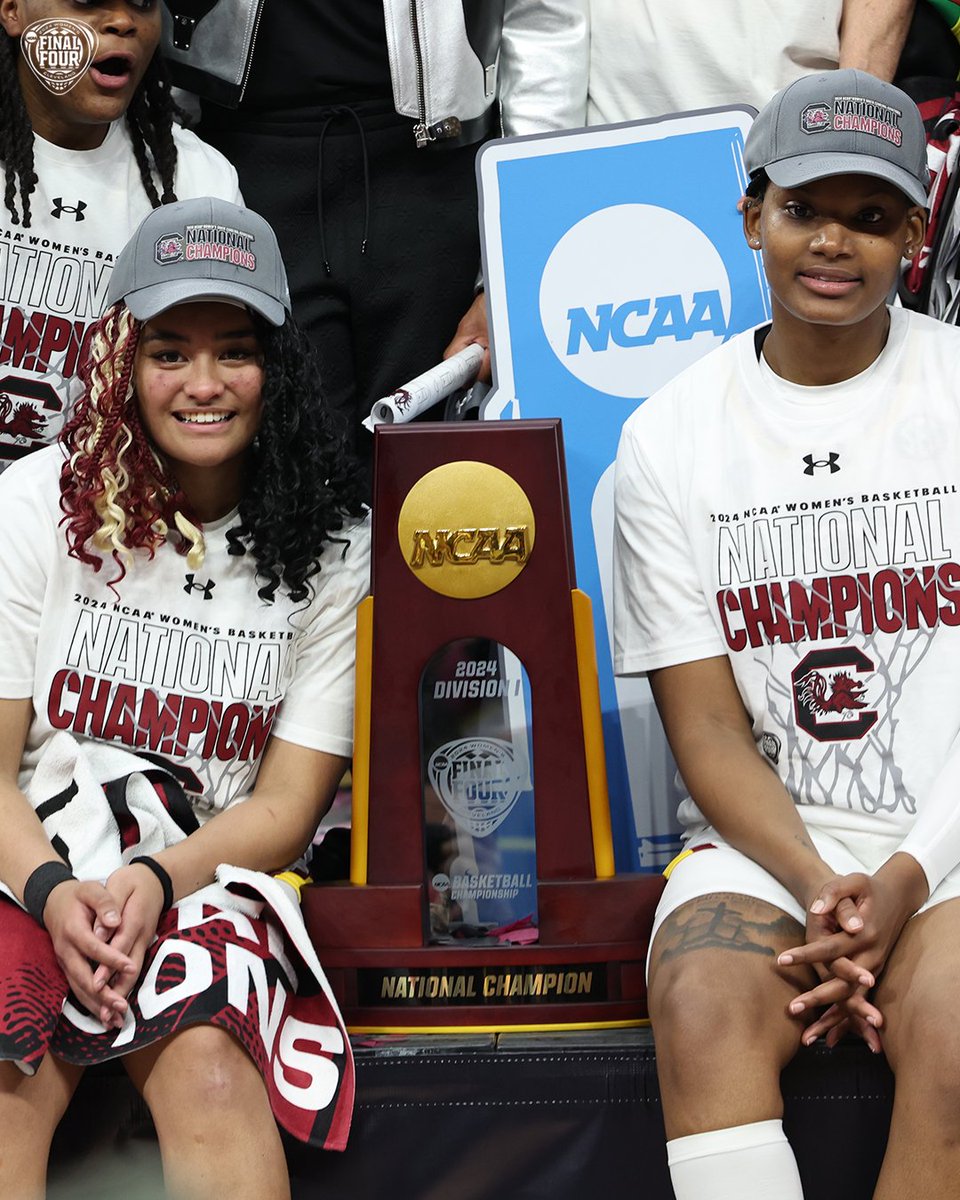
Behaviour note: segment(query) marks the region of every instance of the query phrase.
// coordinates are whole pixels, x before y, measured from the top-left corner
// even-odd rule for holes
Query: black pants
[[[300,122],[205,110],[200,135],[223,152],[236,166],[246,204],[266,217],[275,228],[288,272],[295,315],[320,355],[322,393],[328,406],[346,416],[351,444],[360,458],[369,461],[373,436],[359,425],[375,401],[437,362],[472,300],[479,259],[475,158],[478,146],[416,150],[411,124],[394,113],[362,116],[369,167],[369,189],[364,186],[363,145],[355,119],[342,110],[327,124],[325,109]],[[369,226],[364,254],[365,201],[369,204]]]

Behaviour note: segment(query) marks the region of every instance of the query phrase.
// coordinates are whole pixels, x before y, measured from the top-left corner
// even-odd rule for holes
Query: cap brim
[[[283,305],[260,290],[238,283],[216,279],[172,279],[131,292],[124,297],[124,302],[131,313],[138,321],[147,321],[161,313],[180,304],[206,299],[213,300],[219,299],[239,303],[255,311],[271,324],[278,327],[284,324],[287,313]]]
[[[883,159],[861,154],[809,154],[791,157],[767,165],[763,168],[771,181],[779,187],[795,187],[833,176],[848,174],[866,175],[884,180],[901,190],[913,204],[926,208],[928,204],[926,189],[917,178],[904,169]]]

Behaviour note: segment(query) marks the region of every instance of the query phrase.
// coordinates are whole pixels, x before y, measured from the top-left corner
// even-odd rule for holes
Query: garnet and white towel
[[[156,940],[148,951],[121,1030],[108,1030],[70,995],[47,934],[16,904],[0,901],[0,1055],[32,1074],[48,1049],[65,1061],[88,1066],[139,1049],[190,1025],[204,1022],[226,1029],[238,1039],[261,1070],[277,1122],[300,1140],[330,1149],[343,1149],[350,1129],[355,1089],[353,1057],[342,1018],[306,930],[291,888],[260,872],[220,865],[215,883],[181,900],[161,918]],[[188,834],[197,823],[179,783],[165,763],[101,743],[81,743],[61,732],[49,744],[26,791],[52,843],[80,878],[103,879],[135,855],[156,853]]]

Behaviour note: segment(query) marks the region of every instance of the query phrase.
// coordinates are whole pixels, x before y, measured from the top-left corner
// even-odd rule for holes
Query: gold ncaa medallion
[[[467,460],[447,463],[423,475],[408,492],[398,516],[398,536],[401,552],[409,568],[424,585],[441,594],[458,599],[473,599],[493,594],[510,584],[525,567],[534,546],[535,524],[533,511],[525,492],[509,474],[487,463]]]

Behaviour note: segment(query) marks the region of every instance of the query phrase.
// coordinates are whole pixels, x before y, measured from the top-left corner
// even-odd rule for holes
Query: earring
[[[750,239],[750,244],[758,249],[760,246],[760,237],[755,236]]]

